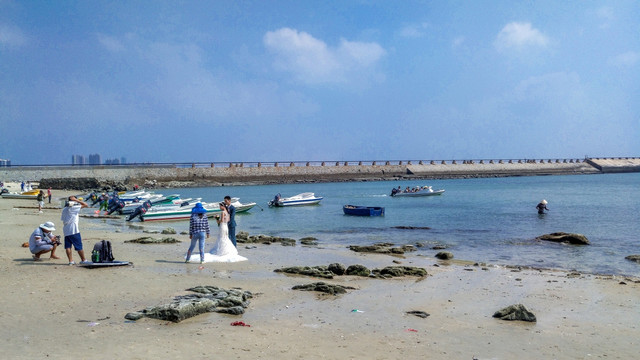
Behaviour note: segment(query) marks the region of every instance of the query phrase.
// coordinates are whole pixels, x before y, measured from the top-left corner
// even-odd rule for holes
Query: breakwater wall
[[[210,186],[234,184],[260,184],[306,182],[363,181],[405,179],[427,179],[450,178],[550,175],[571,174],[591,174],[613,172],[640,172],[640,158],[590,158],[586,159],[545,159],[459,160],[336,162],[220,163],[136,164],[106,166],[22,166],[0,167],[0,181],[24,181],[41,182],[54,188],[84,188],[116,184],[129,188],[135,184],[148,187],[167,187]]]

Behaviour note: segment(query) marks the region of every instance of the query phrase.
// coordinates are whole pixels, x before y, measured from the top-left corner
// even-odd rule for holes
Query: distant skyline
[[[575,158],[606,156],[640,156],[640,1],[544,1],[526,2],[498,1],[181,1],[28,1],[0,0],[0,157],[14,164],[69,164],[71,154],[99,154],[108,159],[126,155],[128,162],[247,162],[344,160]]]

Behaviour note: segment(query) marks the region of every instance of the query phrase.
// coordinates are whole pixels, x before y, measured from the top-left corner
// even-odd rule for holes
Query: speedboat
[[[431,186],[424,186],[415,188],[396,191],[395,190],[391,192],[391,197],[416,197],[429,196],[440,195],[446,191],[443,189],[433,190]]]
[[[255,202],[248,203],[244,203],[244,204],[239,201],[239,198],[231,198],[231,205],[235,206],[236,212],[237,213],[239,213],[246,212],[252,208],[257,205]]]
[[[305,205],[309,205],[318,204],[324,197],[316,197],[314,193],[309,192],[305,192],[291,197],[283,198],[279,193],[267,204],[271,207],[273,206],[280,207],[288,206]]]
[[[345,215],[366,216],[383,216],[385,211],[385,207],[371,207],[351,205],[343,205],[343,211]]]
[[[26,199],[33,200],[37,199],[37,196],[40,191],[39,189],[35,189],[33,190],[25,191],[20,193],[10,192],[6,192],[1,195],[3,198],[12,199]]]

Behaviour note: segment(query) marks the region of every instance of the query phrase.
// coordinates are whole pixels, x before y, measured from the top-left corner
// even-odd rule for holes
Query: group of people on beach
[[[80,210],[88,206],[82,199],[74,196],[69,196],[61,213],[61,220],[63,224],[64,244],[65,251],[70,265],[76,265],[72,255],[72,246],[81,258],[81,264],[90,263],[85,258],[81,236],[78,224]],[[50,259],[60,259],[55,253],[58,246],[61,245],[60,237],[53,234],[55,230],[55,225],[52,221],[47,221],[34,230],[31,235],[29,241],[29,248],[34,261],[42,261],[41,256],[50,252]]]
[[[230,196],[225,196],[224,201],[219,203],[220,214],[215,216],[218,225],[220,229],[218,238],[210,252],[205,254],[205,240],[209,238],[211,233],[206,210],[201,203],[197,203],[191,211],[189,231],[190,245],[185,258],[185,262],[197,262],[198,258],[192,255],[197,243],[199,250],[199,263],[210,262],[233,262],[247,260],[246,258],[239,255],[237,250],[235,214],[237,209],[232,205]],[[81,235],[78,224],[80,210],[89,206],[81,197],[69,196],[62,211],[61,220],[63,222],[64,246],[69,265],[75,265],[72,248],[76,250],[81,260],[80,264],[89,264],[84,252]],[[55,224],[50,220],[37,227],[31,234],[28,245],[34,261],[42,261],[41,256],[50,253],[50,259],[61,259],[56,254],[57,247],[61,245],[60,236],[54,234]]]
[[[185,263],[196,262],[198,258],[193,254],[196,244],[198,244],[200,263],[209,262],[233,262],[247,260],[247,259],[239,255],[237,250],[235,213],[236,209],[231,203],[231,196],[224,196],[224,201],[219,203],[220,214],[215,216],[219,229],[219,236],[213,247],[209,253],[204,252],[205,242],[210,236],[210,228],[207,215],[207,209],[204,208],[201,203],[197,203],[192,210],[190,219],[189,234],[191,242],[185,257]]]

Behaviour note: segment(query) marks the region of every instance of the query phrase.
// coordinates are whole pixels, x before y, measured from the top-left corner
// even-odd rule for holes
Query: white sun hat
[[[53,222],[50,221],[40,225],[39,227],[48,231],[55,231],[55,226]]]

